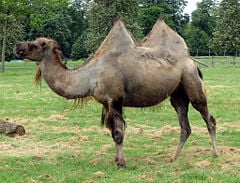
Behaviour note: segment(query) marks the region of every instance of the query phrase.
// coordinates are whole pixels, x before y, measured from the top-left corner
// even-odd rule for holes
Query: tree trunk
[[[16,134],[21,136],[25,134],[25,130],[23,126],[22,125],[18,125],[2,120],[0,120],[0,134],[3,134],[8,136],[12,136],[16,135]]]
[[[7,26],[7,20],[4,20],[3,33],[2,47],[1,60],[2,64],[1,65],[1,71],[2,73],[5,71],[5,67],[4,69],[5,65],[5,52],[6,44],[7,30],[6,32]]]

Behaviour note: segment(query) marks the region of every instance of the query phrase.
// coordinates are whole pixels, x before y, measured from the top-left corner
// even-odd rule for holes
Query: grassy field
[[[173,182],[177,183],[184,182],[240,182],[240,79],[240,65],[217,65],[213,67],[201,67],[204,77],[204,81],[207,93],[210,111],[217,121],[217,139],[220,155],[217,159],[211,155],[212,149],[210,139],[205,124],[198,113],[191,106],[189,116],[192,128],[192,133],[177,161],[173,163],[169,161],[178,143],[179,135],[179,127],[176,115],[168,100],[157,107],[141,109],[131,108],[125,108],[124,113],[127,124],[124,146],[127,163],[126,169],[117,169],[114,161],[115,147],[110,134],[106,128],[100,126],[101,105],[91,100],[81,105],[76,107],[73,101],[69,101],[54,94],[42,80],[41,87],[36,87],[33,81],[35,69],[35,63],[7,63],[6,73],[0,73],[0,119],[6,119],[11,122],[23,125],[26,130],[25,136],[17,136],[13,138],[0,135],[0,183],[11,183],[68,182],[83,182],[87,183],[100,182],[114,183],[127,182],[133,183],[146,182]]]

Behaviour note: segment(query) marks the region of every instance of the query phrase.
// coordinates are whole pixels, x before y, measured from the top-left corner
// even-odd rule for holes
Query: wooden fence
[[[196,59],[198,61],[210,66],[211,65],[213,66],[217,64],[224,64],[239,65],[240,63],[240,57],[226,56],[196,56],[192,58]]]
[[[193,58],[198,62],[203,65],[207,66],[211,66],[223,64],[227,65],[228,64],[234,66],[240,66],[240,57],[226,56],[195,56],[191,58]],[[5,67],[6,70],[17,69],[30,69],[34,70],[36,67],[34,63],[30,64],[25,64],[24,62],[16,63],[10,63],[6,62]],[[75,65],[74,62],[70,62],[70,66]],[[78,63],[77,65],[81,64],[82,63]]]

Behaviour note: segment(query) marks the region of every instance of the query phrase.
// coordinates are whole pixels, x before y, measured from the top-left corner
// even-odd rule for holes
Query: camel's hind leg
[[[207,100],[203,86],[202,79],[201,81],[200,75],[201,77],[200,70],[196,67],[192,67],[194,68],[189,68],[184,72],[182,77],[182,81],[184,88],[185,91],[193,107],[201,113],[202,117],[206,123],[208,131],[211,137],[213,149],[213,155],[218,156],[217,148],[216,143],[216,122],[214,118],[209,112],[207,104]]]
[[[201,102],[193,101],[191,102],[194,108],[200,112],[202,116],[202,117],[206,123],[208,131],[211,137],[213,149],[213,154],[214,156],[218,156],[217,148],[216,143],[216,122],[213,116],[209,113],[206,100],[206,97],[203,98],[205,98],[205,102]]]
[[[174,92],[171,96],[171,103],[173,107],[174,107],[177,113],[179,122],[181,128],[181,132],[180,139],[177,149],[174,155],[171,160],[171,161],[175,161],[180,153],[186,141],[191,133],[191,130],[188,118],[188,111],[189,101],[188,97],[184,91],[183,87],[181,86],[179,86]]]

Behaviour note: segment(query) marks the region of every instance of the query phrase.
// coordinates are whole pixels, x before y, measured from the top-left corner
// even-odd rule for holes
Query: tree
[[[164,19],[170,27],[173,27],[174,24],[172,20],[171,19],[170,15],[166,14],[165,13],[162,7],[153,5],[155,6],[153,6],[149,7],[140,9],[139,22],[140,25],[143,30],[143,33],[145,37],[151,30],[154,24],[159,17],[160,19],[160,17]]]
[[[157,20],[158,18],[162,17],[167,23],[172,28],[180,34],[183,35],[185,26],[189,21],[189,15],[185,14],[183,14],[184,7],[185,7],[187,2],[184,0],[169,0],[165,1],[161,0],[140,0],[140,13],[139,20],[140,24],[143,29],[144,35],[146,35],[151,29],[154,24]]]
[[[97,49],[109,31],[112,26],[115,19],[117,18],[121,18],[125,23],[127,27],[135,36],[136,37],[140,37],[141,34],[140,29],[138,25],[137,19],[138,15],[138,7],[137,0],[95,0],[91,5],[91,6],[88,12],[88,16],[89,27],[87,31],[87,40],[85,44],[86,49],[90,52],[92,52]]]
[[[84,42],[86,41],[87,35],[86,36],[87,32],[86,30],[88,27],[87,19],[86,17],[86,13],[88,6],[87,2],[80,0],[73,0],[68,8],[69,15],[70,15],[72,19],[72,23],[70,27],[72,37],[71,35],[71,51],[70,58],[76,60],[80,58],[84,58],[87,57],[89,52],[85,49]]]
[[[69,0],[60,0],[62,1],[56,0],[50,0],[52,1],[46,0],[28,0],[29,2],[28,4],[31,11],[30,15],[28,16],[30,25],[28,25],[32,28],[37,28],[35,29],[41,28],[45,21],[50,18],[58,18],[61,14],[63,9],[65,9],[69,4]]]
[[[77,39],[72,46],[70,58],[74,60],[76,60],[80,58],[86,58],[88,55],[88,53],[83,44],[83,43],[87,41],[87,39],[86,32],[85,32],[81,34]]]
[[[213,46],[214,48],[218,48],[220,47],[230,51],[233,53],[240,50],[240,36],[239,38],[240,32],[240,18],[239,20],[240,14],[240,1],[238,0],[222,0],[220,3],[217,13],[218,18],[217,21],[216,29],[213,34]]]
[[[49,0],[31,0],[29,5],[32,11],[30,15],[26,17],[26,22],[25,26],[27,31],[27,35],[25,39],[33,40],[37,37],[45,36],[46,37],[50,37],[56,40],[59,44],[65,56],[69,56],[71,51],[71,47],[72,43],[71,44],[72,30],[71,32],[72,18],[69,12],[69,0],[51,0],[51,4]]]
[[[50,17],[42,22],[42,26],[37,28],[31,28],[31,29],[28,35],[29,36],[28,39],[34,39],[37,37],[42,37],[42,36],[46,37],[50,37],[56,40],[57,40],[58,44],[60,45],[61,49],[66,57],[69,57],[71,48],[71,32],[70,27],[72,23],[72,20],[70,16],[65,12],[67,10],[63,10],[61,11],[60,11],[59,15]]]
[[[186,28],[185,30],[185,34],[184,36],[189,48],[190,48],[190,53],[194,55],[206,55],[209,53],[210,45],[211,40],[213,36],[213,31],[215,27],[216,23],[216,18],[214,12],[216,6],[213,0],[203,0],[203,1],[197,4],[197,8],[196,10],[192,12],[192,20]]]
[[[88,4],[87,1],[77,0],[61,0],[63,1],[56,0],[52,0],[50,4],[49,1],[36,0],[32,0],[31,7],[34,10],[30,16],[26,17],[26,25],[25,25],[27,32],[27,36],[24,38],[28,40],[32,40],[38,37],[44,36],[46,37],[50,37],[54,39],[58,42],[65,57],[72,58],[72,55],[74,55],[74,59],[78,59],[75,57],[78,55],[87,55],[85,50],[83,48],[83,43],[78,40],[84,40],[82,35],[84,30],[86,30],[87,26],[87,22],[86,17],[85,10]],[[71,52],[74,47],[74,53]],[[81,49],[78,54],[78,49]]]
[[[72,20],[71,28],[70,28],[72,32],[72,39],[74,40],[73,42],[77,40],[78,37],[82,34],[84,30],[86,30],[88,26],[86,17],[86,13],[88,5],[89,4],[85,4],[84,1],[80,0],[72,0],[70,4],[67,9],[67,13],[71,16]]]
[[[4,72],[4,66],[6,54],[7,50],[9,55],[13,51],[9,51],[9,50],[13,50],[13,46],[18,39],[21,39],[22,36],[24,31],[20,23],[20,21],[23,16],[27,12],[24,7],[26,7],[27,3],[27,0],[20,0],[16,2],[15,0],[2,0],[0,3],[0,10],[1,8],[0,15],[0,38],[1,44],[0,42],[1,58],[1,63],[2,61],[1,68],[1,72]]]
[[[189,48],[190,54],[193,55],[207,55],[209,52],[209,42],[211,38],[210,39],[209,35],[198,27],[195,27],[191,24],[190,24],[186,27],[185,32],[185,40]]]

